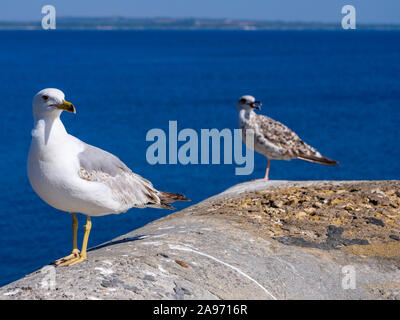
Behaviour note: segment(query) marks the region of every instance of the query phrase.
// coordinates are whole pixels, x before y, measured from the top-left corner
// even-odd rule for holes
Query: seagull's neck
[[[58,143],[64,139],[68,134],[59,116],[49,117],[36,118],[34,122],[34,127],[32,131],[32,139],[38,139],[45,145],[52,144],[53,142]]]
[[[245,109],[244,108],[239,111],[239,119],[243,121],[246,120],[248,120],[255,114],[253,110]]]

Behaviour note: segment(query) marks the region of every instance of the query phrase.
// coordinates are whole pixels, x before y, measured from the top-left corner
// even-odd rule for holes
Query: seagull
[[[40,91],[33,97],[33,107],[34,127],[31,133],[32,137],[27,164],[27,171],[30,184],[39,197],[51,206],[72,215],[73,243],[73,249],[71,254],[54,262],[56,266],[70,266],[84,261],[87,256],[87,246],[91,225],[91,217],[125,212],[132,207],[143,208],[148,207],[173,209],[170,203],[176,201],[190,201],[180,194],[160,191],[154,188],[151,182],[132,172],[119,158],[108,152],[84,142],[73,136],[68,134],[60,118],[62,111],[76,113],[74,105],[66,100],[63,92],[53,88],[48,88]],[[77,246],[77,231],[78,227],[77,212],[87,216],[81,252]]]
[[[267,165],[264,179],[269,180],[270,159],[283,160],[299,159],[320,164],[331,166],[338,165],[337,161],[328,158],[321,155],[317,150],[306,143],[293,131],[281,123],[263,115],[259,115],[254,112],[254,109],[261,110],[261,102],[256,100],[253,96],[245,95],[239,99],[237,107],[239,112],[239,127],[242,132],[242,139],[246,145],[246,137],[248,133],[252,134],[254,139],[254,146],[248,146],[267,158]]]

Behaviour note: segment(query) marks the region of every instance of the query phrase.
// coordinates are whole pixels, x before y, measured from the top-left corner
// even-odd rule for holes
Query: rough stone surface
[[[359,181],[337,182],[325,181],[303,182],[273,181],[254,181],[235,186],[220,194],[191,207],[158,220],[89,251],[87,261],[71,267],[57,267],[47,266],[19,280],[0,288],[0,299],[396,299],[400,299],[400,181]]]

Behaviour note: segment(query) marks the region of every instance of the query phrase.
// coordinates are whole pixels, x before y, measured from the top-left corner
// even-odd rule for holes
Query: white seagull
[[[133,207],[142,208],[146,207],[165,208],[172,209],[169,203],[176,201],[184,201],[189,200],[180,194],[160,191],[155,189],[149,181],[134,173],[118,158],[112,154],[83,142],[68,133],[59,117],[64,110],[75,114],[75,108],[72,103],[65,101],[64,93],[58,89],[48,88],[37,93],[33,100],[34,127],[32,131],[32,139],[28,158],[27,169],[30,183],[35,192],[47,203],[55,208],[72,214],[73,242],[73,249],[71,254],[56,261],[56,265],[64,266],[76,264],[86,259],[88,238],[91,227],[91,216],[100,216],[124,212]],[[78,221],[75,213],[81,213],[87,216],[82,247],[80,252],[77,247],[77,235]]]
[[[314,148],[303,141],[297,134],[281,123],[263,115],[259,115],[254,112],[254,109],[260,109],[261,105],[260,101],[256,101],[255,97],[248,95],[244,95],[239,100],[237,105],[239,113],[239,128],[242,129],[242,139],[246,144],[246,134],[253,134],[254,142],[254,150],[259,153],[264,155],[267,159],[267,165],[264,179],[268,180],[271,159],[280,160],[284,160],[299,159],[329,166],[338,165],[338,162],[323,156]]]

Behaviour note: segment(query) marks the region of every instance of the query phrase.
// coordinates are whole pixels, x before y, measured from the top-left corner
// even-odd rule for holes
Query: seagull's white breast
[[[46,202],[50,205],[60,210],[68,212],[77,212],[92,215],[101,215],[111,213],[115,213],[118,209],[118,205],[109,195],[110,193],[106,186],[100,183],[90,182],[80,178],[78,174],[80,167],[79,160],[77,156],[83,149],[83,143],[79,140],[67,133],[60,119],[56,117],[51,124],[50,119],[43,119],[36,121],[35,126],[32,132],[32,140],[29,153],[27,167],[29,180],[34,191]]]

